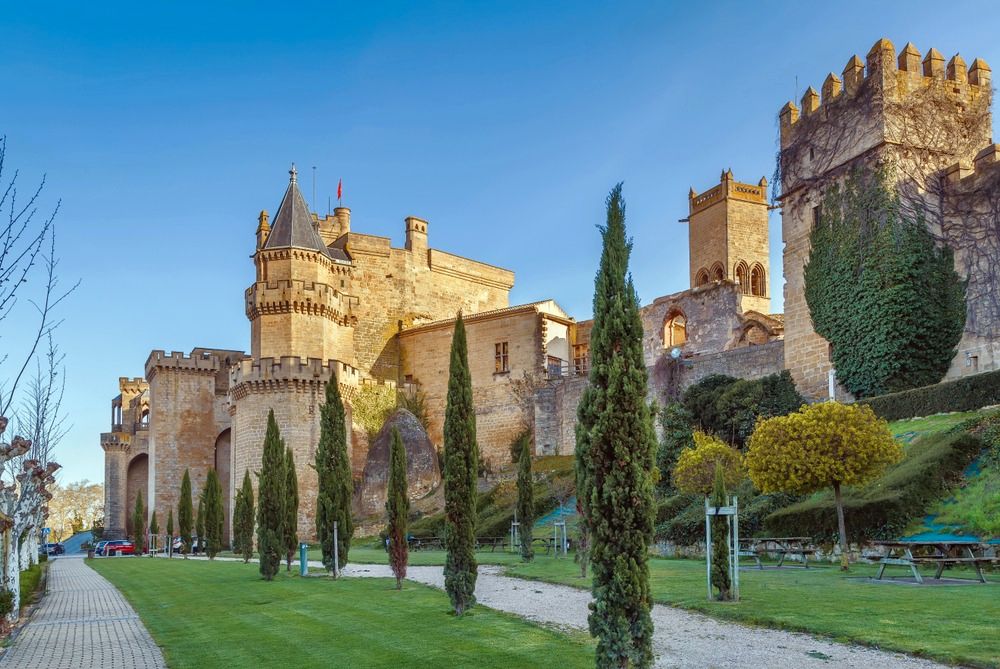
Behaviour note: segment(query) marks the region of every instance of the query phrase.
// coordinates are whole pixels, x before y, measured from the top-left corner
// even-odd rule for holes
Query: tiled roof
[[[297,185],[297,173],[293,164],[290,174],[289,184],[276,214],[264,247],[268,249],[293,247],[319,251],[330,258],[330,253],[315,228],[307,205]]]

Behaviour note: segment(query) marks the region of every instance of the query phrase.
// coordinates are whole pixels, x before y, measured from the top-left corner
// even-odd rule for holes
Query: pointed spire
[[[955,54],[947,65],[947,79],[960,83],[965,83],[967,80],[967,71],[965,61],[959,54]]]
[[[287,189],[271,225],[271,229],[264,242],[264,247],[268,249],[290,247],[302,248],[317,251],[329,257],[329,252],[316,230],[312,216],[297,184],[297,170],[293,162],[289,174],[289,183]]]
[[[976,58],[972,63],[969,69],[968,78],[970,84],[981,86],[989,86],[991,78],[991,70],[987,63],[980,58]]]
[[[921,54],[912,42],[908,42],[898,56],[898,70],[905,71],[912,73],[920,73]]]
[[[294,162],[292,162],[291,167],[289,171],[290,179],[290,184],[297,184],[297,170]]]

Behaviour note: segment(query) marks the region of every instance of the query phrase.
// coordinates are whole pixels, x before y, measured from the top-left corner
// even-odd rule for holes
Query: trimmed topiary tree
[[[533,484],[530,441],[530,435],[525,431],[518,438],[517,512],[518,516],[518,526],[521,544],[520,549],[522,560],[526,562],[532,562],[534,555],[533,543],[534,510]]]
[[[660,413],[660,422],[663,435],[657,451],[656,465],[659,473],[659,479],[657,483],[657,491],[661,497],[666,497],[675,493],[671,476],[680,454],[683,450],[694,447],[693,431],[691,425],[693,420],[689,411],[679,402],[673,402],[666,405]]]
[[[145,551],[145,535],[146,531],[145,524],[145,510],[143,504],[141,491],[137,491],[137,496],[132,519],[133,539],[137,552],[141,554]]]
[[[764,493],[781,492],[808,494],[828,487],[834,490],[838,520],[842,569],[848,568],[847,541],[841,490],[843,486],[864,484],[881,474],[887,466],[896,462],[902,457],[902,445],[893,438],[885,421],[877,417],[869,406],[858,404],[847,405],[829,401],[804,407],[798,412],[761,421],[750,439],[746,461],[753,484]]]
[[[607,198],[607,223],[603,230],[603,251],[595,284],[593,325],[590,343],[591,361],[590,382],[579,409],[577,440],[578,481],[583,483],[577,494],[584,496],[583,510],[592,539],[593,598],[589,620],[591,634],[598,639],[596,661],[598,668],[649,667],[653,662],[648,559],[654,520],[652,473],[656,443],[651,411],[647,401],[647,372],[643,355],[643,331],[637,294],[627,270],[631,246],[625,231],[625,207],[619,183]]]
[[[272,410],[269,410],[267,425],[263,447],[261,469],[258,478],[257,537],[260,573],[265,580],[271,581],[278,571],[282,554],[284,553],[285,493],[285,447]]]
[[[399,430],[393,427],[390,451],[390,463],[386,507],[388,523],[387,530],[389,545],[389,562],[396,580],[397,589],[401,589],[403,580],[406,576],[408,561],[407,524],[410,505],[408,493],[406,452]]]
[[[171,507],[168,511],[168,517],[166,526],[167,540],[167,545],[166,547],[168,554],[172,554],[173,549],[174,531],[174,523],[173,510]]]
[[[205,536],[203,544],[207,554],[212,560],[223,548],[224,521],[223,492],[216,469],[210,469],[206,481],[204,495],[204,526]]]
[[[205,495],[205,490],[204,486],[199,496],[195,524],[195,529],[197,540],[197,547],[195,552],[204,553],[206,544],[205,533],[205,509],[204,505]]]
[[[885,167],[871,172],[855,171],[841,184],[827,189],[819,220],[810,233],[810,255],[804,270],[804,293],[815,330],[832,344],[832,360],[839,382],[856,397],[868,397],[937,383],[944,377],[954,357],[966,323],[966,283],[955,271],[952,249],[937,242],[925,223],[923,211],[905,212]]]
[[[149,533],[154,539],[158,539],[158,537],[160,530],[156,513],[155,509],[153,509],[151,517],[149,527]],[[154,546],[149,546],[150,550],[152,550]]]
[[[704,496],[711,494],[714,488],[716,469],[721,467],[726,488],[731,490],[746,478],[744,459],[740,452],[726,444],[718,438],[697,431],[692,434],[695,446],[682,451],[675,466],[672,477],[674,485],[679,491],[688,494],[696,494]]]
[[[181,549],[182,553],[186,559],[192,548],[193,509],[192,492],[192,487],[188,468],[185,471],[182,480],[179,504],[178,509],[178,517],[179,531],[181,539]]]
[[[450,359],[450,368],[444,429],[445,467],[444,477],[446,526],[445,531],[447,554],[444,571],[445,587],[456,615],[460,616],[475,604],[475,587],[477,576],[477,565],[475,557],[475,526],[477,511],[477,493],[478,449],[476,437],[476,426],[464,323],[460,312],[455,323]]]
[[[346,417],[336,378],[332,376],[326,386],[324,404],[320,406],[320,436],[314,464],[318,480],[318,490],[316,520],[317,537],[321,546],[323,564],[332,574],[334,567],[334,549],[341,566],[347,563],[350,545],[354,530],[351,511],[353,490],[353,483],[347,445]],[[334,522],[337,523],[338,544],[335,549],[333,529]]]
[[[292,450],[287,447],[285,461],[285,517],[283,529],[283,539],[286,561],[286,571],[290,571],[290,565],[298,546],[297,528],[298,522],[298,509],[299,503],[297,481],[297,474]]]

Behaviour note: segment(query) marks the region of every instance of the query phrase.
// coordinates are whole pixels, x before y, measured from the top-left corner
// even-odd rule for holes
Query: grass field
[[[650,561],[652,593],[656,601],[706,613],[713,617],[769,627],[810,632],[844,640],[931,657],[941,661],[983,667],[1000,667],[1000,635],[997,630],[1000,617],[1000,577],[994,574],[989,585],[922,586],[869,582],[866,577],[875,575],[875,565],[856,564],[846,578],[836,567],[771,570],[741,569],[741,603],[707,602],[705,588],[705,566],[703,561],[656,559]],[[570,559],[539,558],[531,564],[513,563],[505,569],[509,575],[589,588],[589,581],[580,580],[578,566]],[[887,574],[901,576],[908,572],[901,568],[889,568]],[[958,574],[968,578],[971,572]]]
[[[383,579],[305,579],[282,572],[274,582],[260,581],[257,565],[226,562],[115,559],[88,562],[126,595],[162,650],[171,669],[229,667],[475,667],[479,668],[544,667],[593,667],[593,643],[582,633],[568,635],[533,625],[515,617],[480,607],[458,620],[451,613],[446,594],[418,584],[407,583],[402,591],[395,590],[394,581]]]

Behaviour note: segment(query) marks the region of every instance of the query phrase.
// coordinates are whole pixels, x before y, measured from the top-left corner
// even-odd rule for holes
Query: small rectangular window
[[[821,209],[821,205],[818,204],[812,207],[812,225],[814,228],[819,224],[821,217],[822,212]]]
[[[508,342],[500,342],[495,344],[495,373],[505,373],[509,372],[509,365]]]

